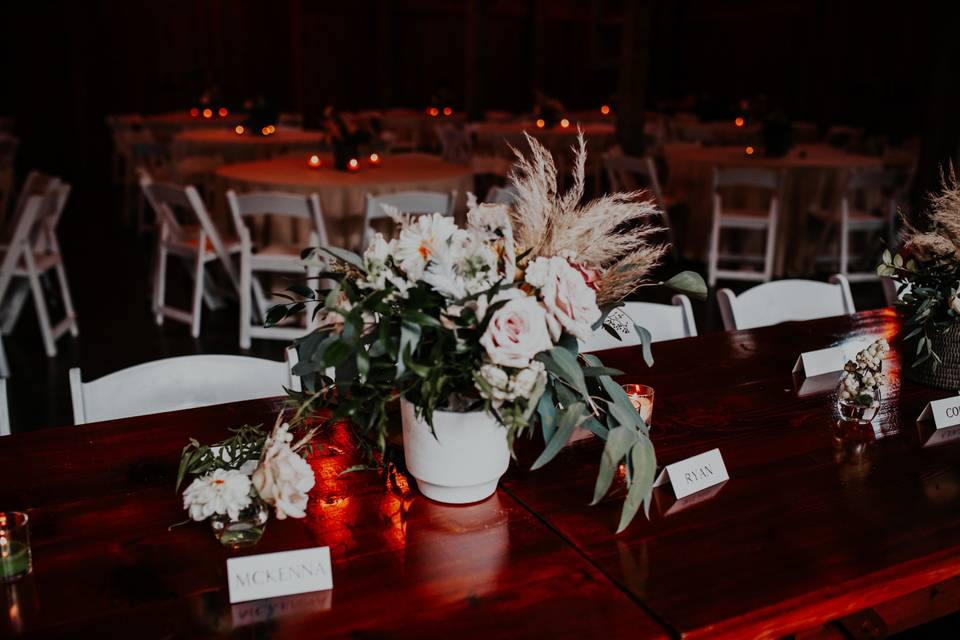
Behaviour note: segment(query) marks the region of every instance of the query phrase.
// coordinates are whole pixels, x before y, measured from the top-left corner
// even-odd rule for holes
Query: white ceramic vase
[[[481,501],[494,493],[500,478],[508,468],[510,457],[505,428],[493,417],[483,411],[461,413],[438,411],[433,416],[434,433],[426,422],[417,417],[414,405],[402,398],[401,407],[405,461],[408,471],[416,479],[419,490],[428,498],[442,503],[461,504]]]

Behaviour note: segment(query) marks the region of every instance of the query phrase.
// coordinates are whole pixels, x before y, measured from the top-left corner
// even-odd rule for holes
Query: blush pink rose
[[[492,363],[505,367],[526,368],[538,353],[549,349],[553,346],[547,326],[547,314],[543,307],[534,297],[528,296],[518,289],[512,289],[491,301],[491,305],[507,297],[506,304],[494,312],[480,341]]]

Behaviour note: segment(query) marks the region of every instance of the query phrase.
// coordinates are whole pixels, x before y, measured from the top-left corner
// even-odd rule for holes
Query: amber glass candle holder
[[[649,427],[651,426],[654,401],[654,389],[646,385],[638,384],[627,384],[622,387],[627,394],[631,402],[640,414],[645,424]]]

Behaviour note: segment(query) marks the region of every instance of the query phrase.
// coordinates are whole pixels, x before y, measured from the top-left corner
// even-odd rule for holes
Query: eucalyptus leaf
[[[642,353],[645,363],[649,366],[653,366],[654,362],[651,345],[652,345],[652,336],[649,331],[640,325],[634,324],[635,329],[641,340]]]
[[[675,275],[662,284],[673,290],[689,295],[701,301],[707,299],[708,289],[703,277],[698,273],[691,271],[684,271]]]
[[[578,390],[586,401],[590,395],[584,377],[583,372],[575,356],[563,347],[556,347],[537,354],[536,359],[543,362],[548,371],[559,377]]]
[[[618,526],[617,533],[624,531],[631,522],[642,504],[648,518],[656,467],[656,460],[654,448],[652,443],[647,437],[641,437],[636,442],[630,452],[631,465],[633,476],[628,493],[621,512],[621,517]]]
[[[565,410],[559,421],[558,429],[541,454],[533,464],[530,470],[535,470],[545,465],[557,455],[567,443],[575,428],[587,418],[585,414],[586,408],[585,403],[577,402]]]
[[[606,494],[609,488],[622,460],[628,453],[639,437],[637,431],[627,426],[619,426],[609,431],[601,458],[592,501],[590,505],[596,505]]]

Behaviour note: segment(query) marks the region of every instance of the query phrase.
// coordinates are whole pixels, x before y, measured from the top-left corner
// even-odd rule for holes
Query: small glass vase
[[[846,422],[869,423],[876,417],[879,411],[881,399],[881,391],[877,389],[875,397],[876,402],[874,406],[866,407],[857,404],[852,400],[845,400],[841,398],[840,394],[842,387],[838,389],[837,404],[837,409],[841,419]]]
[[[226,515],[215,515],[210,518],[211,526],[215,535],[223,546],[233,549],[249,548],[256,545],[262,536],[269,517],[269,511],[267,506],[260,498],[253,498],[251,504],[240,512],[237,519],[232,519]]]

